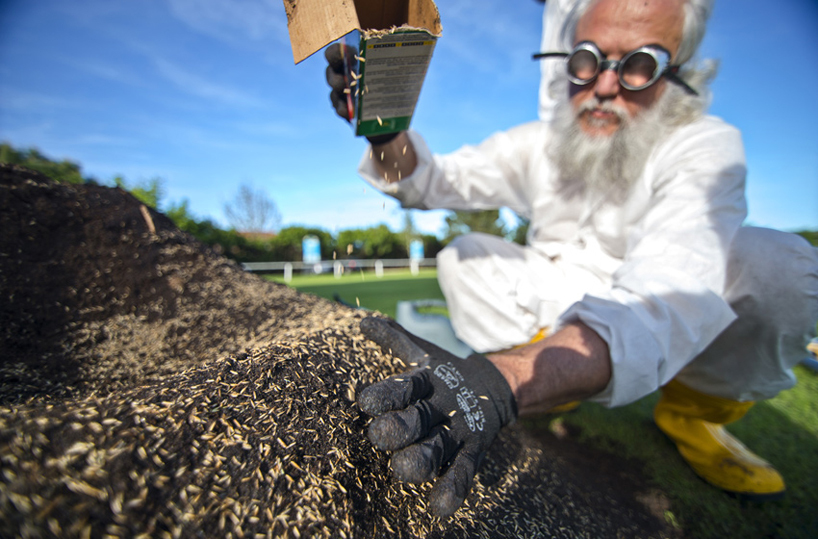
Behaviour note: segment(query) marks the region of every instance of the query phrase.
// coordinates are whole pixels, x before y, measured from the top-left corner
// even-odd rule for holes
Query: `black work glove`
[[[332,43],[325,50],[325,57],[328,63],[326,70],[326,76],[327,82],[331,88],[330,99],[334,110],[340,117],[349,122],[353,120],[351,116],[353,109],[352,103],[357,99],[355,90],[362,91],[364,90],[352,84],[356,81],[350,73],[356,70],[357,62],[355,49],[342,43]],[[384,144],[394,139],[400,132],[366,137],[372,145]],[[344,61],[346,56],[346,67]]]
[[[430,481],[443,472],[430,493],[430,509],[436,515],[444,518],[454,513],[464,500],[472,487],[475,475],[490,445],[502,427],[513,422],[517,415],[516,403],[508,383],[494,365],[482,355],[474,354],[463,360],[409,333],[393,321],[372,317],[361,320],[360,326],[364,335],[415,369],[403,374],[390,377],[365,388],[358,397],[359,407],[366,413],[375,417],[368,429],[369,440],[380,450],[394,451],[391,462],[392,471],[398,479],[414,483]]]
[[[351,121],[349,99],[353,99],[355,87],[348,85],[355,80],[349,72],[354,71],[357,64],[354,49],[341,43],[334,43],[325,48],[325,57],[328,63],[326,70],[326,76],[327,82],[331,88],[330,98],[333,108],[340,117],[347,121]],[[346,56],[346,72],[344,58]]]

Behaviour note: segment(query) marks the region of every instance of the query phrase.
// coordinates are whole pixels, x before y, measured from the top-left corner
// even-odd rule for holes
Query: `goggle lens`
[[[581,81],[590,81],[596,76],[599,68],[599,61],[596,55],[592,52],[586,49],[579,49],[568,58],[568,71],[573,77]]]
[[[651,55],[645,52],[637,52],[628,57],[620,67],[620,77],[626,87],[635,88],[642,88],[652,83],[657,78],[657,63],[655,58]]]

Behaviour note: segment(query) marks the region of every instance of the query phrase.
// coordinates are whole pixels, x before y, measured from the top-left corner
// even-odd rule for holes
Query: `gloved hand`
[[[331,88],[330,100],[335,111],[340,117],[349,122],[354,120],[353,116],[354,110],[353,104],[356,99],[355,87],[351,86],[355,78],[349,73],[356,70],[357,62],[355,49],[342,43],[333,43],[325,48],[325,57],[328,63],[326,70],[326,76],[327,82]],[[372,145],[384,144],[394,139],[400,132],[366,137]],[[357,90],[363,91],[362,87]]]
[[[360,326],[364,335],[415,369],[406,373],[391,377],[367,387],[359,394],[358,405],[366,413],[375,417],[368,429],[369,440],[380,450],[394,451],[391,462],[392,471],[399,480],[418,483],[432,480],[442,472],[430,494],[430,509],[436,516],[447,517],[454,513],[464,500],[473,485],[474,477],[490,445],[502,427],[513,422],[517,415],[515,399],[505,378],[489,360],[478,354],[461,359],[407,332],[395,322],[371,316],[361,321]]]
[[[354,80],[350,74],[357,66],[354,49],[341,43],[334,43],[325,48],[325,57],[328,63],[326,70],[326,78],[331,89],[330,98],[333,108],[340,117],[347,121],[351,121],[351,100],[355,90],[348,84]],[[345,56],[346,58],[346,72],[345,69]]]

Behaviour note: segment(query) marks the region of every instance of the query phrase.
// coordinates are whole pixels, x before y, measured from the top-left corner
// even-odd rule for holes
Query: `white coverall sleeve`
[[[566,311],[559,319],[558,326],[579,320],[591,327],[608,343],[612,364],[612,377],[607,389],[590,399],[610,407],[624,405],[645,396],[668,382],[686,365],[709,345],[736,317],[723,297],[728,249],[746,214],[744,187],[746,171],[744,154],[739,131],[714,119],[703,128],[683,129],[650,160],[646,173],[653,177],[651,203],[647,211],[627,235],[628,246],[623,265],[614,273],[612,288],[604,297],[585,297]]]
[[[417,155],[418,163],[414,172],[400,181],[389,184],[379,176],[372,161],[369,147],[365,152],[358,169],[359,174],[373,187],[399,200],[404,208],[464,210],[496,209],[502,207],[508,207],[519,214],[527,217],[530,211],[523,187],[528,159],[527,153],[532,150],[531,137],[537,138],[542,135],[543,127],[537,122],[532,122],[492,136],[477,146],[464,146],[449,155],[432,155],[423,138],[416,132],[411,130],[407,132]]]

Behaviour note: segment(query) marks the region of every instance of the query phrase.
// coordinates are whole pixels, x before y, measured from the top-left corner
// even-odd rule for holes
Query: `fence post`
[[[285,282],[289,282],[292,280],[292,276],[293,268],[292,264],[288,262],[289,263],[285,263],[284,268],[284,280]]]
[[[375,263],[375,273],[377,278],[379,278],[383,277],[383,270],[384,266],[382,261],[378,259]]]
[[[339,261],[334,261],[333,265],[334,269],[334,276],[336,279],[340,279],[343,273],[343,264]]]

